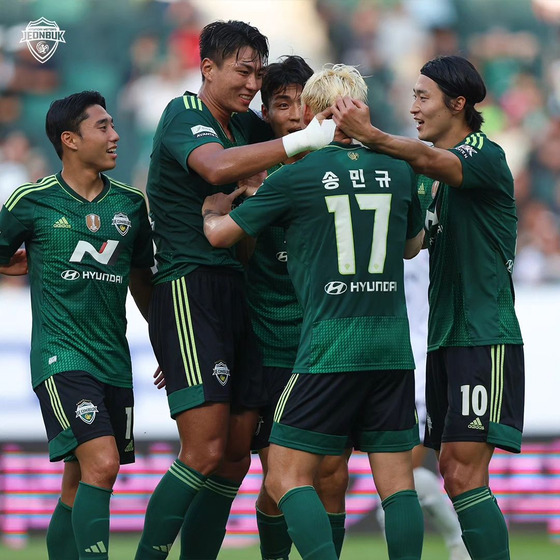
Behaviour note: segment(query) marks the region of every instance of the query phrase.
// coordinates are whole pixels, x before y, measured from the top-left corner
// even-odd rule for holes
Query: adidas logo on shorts
[[[484,427],[479,417],[478,417],[468,425],[468,428],[482,430],[484,430]]]

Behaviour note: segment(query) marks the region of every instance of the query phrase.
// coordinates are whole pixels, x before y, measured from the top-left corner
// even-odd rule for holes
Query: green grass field
[[[560,556],[560,546],[551,542],[545,533],[534,533],[518,532],[511,536],[511,560],[558,560]],[[376,559],[380,560],[387,557],[385,544],[381,537],[356,536],[352,534],[344,543],[341,560],[359,560]],[[5,560],[47,560],[44,541],[44,537],[35,536],[29,540],[29,546],[22,550],[12,550],[0,544],[0,559]],[[131,534],[127,535],[115,535],[111,537],[111,560],[133,560],[139,535]],[[447,560],[446,550],[441,539],[429,533],[424,542],[423,558],[430,560]],[[238,549],[227,548],[220,553],[219,560],[260,560],[258,546]],[[177,544],[169,556],[169,560],[177,560],[179,556],[179,548]],[[300,556],[295,550],[291,555],[291,560],[301,560]]]

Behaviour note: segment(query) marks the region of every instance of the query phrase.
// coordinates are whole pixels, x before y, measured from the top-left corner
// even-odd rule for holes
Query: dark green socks
[[[209,477],[192,502],[186,515],[181,531],[181,549],[180,560],[216,560],[226,532],[226,527],[233,500],[237,494],[240,484],[214,475]]]
[[[46,536],[46,541],[49,560],[78,560],[79,556],[74,535],[72,523],[72,508],[65,504],[59,499],[50,521]]]
[[[135,556],[136,560],[161,560],[166,558],[177,535],[184,521],[188,509],[192,501],[205,482],[206,477],[186,465],[177,459],[165,474],[155,489],[149,502],[147,508],[142,536]]]
[[[452,501],[462,529],[462,536],[472,560],[510,560],[508,530],[502,513],[493,495],[488,487],[481,487],[466,492],[455,497]]]
[[[111,490],[80,482],[72,511],[72,525],[80,560],[85,560],[89,559],[108,560],[109,536],[109,523]]]
[[[291,489],[279,501],[278,506],[285,516],[289,535],[304,560],[338,560],[332,537],[332,530],[325,510],[313,486],[304,486]]]
[[[419,503],[417,494],[415,490],[404,490],[391,495],[381,502],[385,515],[385,532],[390,560],[420,560],[422,552],[424,528],[423,514]]]

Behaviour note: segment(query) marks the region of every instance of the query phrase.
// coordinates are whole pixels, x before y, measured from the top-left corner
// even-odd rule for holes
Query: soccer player
[[[271,401],[262,411],[252,448],[258,450],[263,469],[263,482],[256,504],[256,512],[262,559],[287,559],[292,544],[283,515],[268,494],[264,483],[268,469],[268,441],[273,421],[274,408],[291,375],[297,352],[302,320],[302,311],[287,269],[287,254],[284,228],[271,225],[261,232],[256,240],[253,253],[245,266],[247,296],[252,318],[252,323],[263,357],[263,373]],[[279,62],[268,65],[264,71],[261,93],[263,119],[269,123],[276,138],[301,130],[301,92],[306,82],[314,72],[300,56],[286,56]],[[335,545],[340,553],[344,536],[345,510],[345,493],[348,482],[347,457],[343,455],[325,458],[321,466],[315,485],[328,513],[332,528]],[[299,154],[268,170],[269,175],[284,165],[299,160],[305,154]]]
[[[31,370],[33,387],[39,399],[49,442],[50,461],[65,460],[61,496],[52,516],[47,534],[49,560],[107,559],[109,544],[109,501],[120,464],[134,462],[132,370],[126,334],[125,305],[128,285],[143,315],[147,318],[153,261],[151,233],[144,196],[140,191],[102,174],[116,166],[118,136],[102,96],[98,92],[86,91],[52,102],[46,117],[46,132],[62,162],[62,171],[16,189],[0,211],[0,262],[14,272],[19,261],[20,272],[25,272],[18,247],[24,242],[29,268],[32,311]]]
[[[501,511],[489,487],[489,465],[495,446],[511,452],[520,452],[523,421],[524,395],[524,362],[521,332],[515,312],[512,273],[515,254],[517,222],[513,181],[503,150],[481,131],[482,115],[474,106],[485,98],[486,89],[482,78],[470,62],[460,56],[445,56],[431,60],[423,66],[413,90],[415,97],[410,111],[417,124],[419,140],[389,135],[370,125],[368,107],[359,100],[340,98],[329,112],[344,131],[376,150],[409,162],[416,171],[434,179],[435,198],[428,211],[430,274],[426,405],[427,411],[425,444],[438,452],[440,469],[446,490],[456,510],[467,549],[474,560],[492,559],[497,560],[509,559],[508,531]],[[420,140],[434,143],[432,148]]]
[[[213,249],[204,236],[201,209],[204,198],[209,194],[233,191],[238,180],[250,177],[300,152],[324,146],[334,137],[333,122],[320,123],[316,119],[308,128],[279,139],[257,143],[259,139],[271,137],[269,126],[247,109],[261,85],[262,68],[268,57],[268,41],[256,28],[239,21],[218,21],[205,26],[200,37],[201,68],[203,83],[198,95],[188,93],[172,100],[164,111],[155,134],[147,190],[153,224],[157,266],[153,299],[150,311],[150,337],[165,378],[170,413],[177,423],[181,447],[179,456],[157,486],[148,505],[144,528],[136,556],[138,560],[165,559],[193,500],[202,491],[195,504],[199,515],[186,517],[186,526],[210,515],[214,521],[200,528],[199,534],[204,534],[205,550],[189,551],[189,543],[182,540],[181,559],[214,557],[216,544],[222,541],[231,504],[250,464],[250,443],[256,424],[259,406],[266,403],[260,361],[243,290],[243,270],[233,250]]]
[[[404,280],[407,310],[409,319],[412,347],[416,366],[415,373],[415,402],[420,434],[424,434],[426,417],[425,388],[428,312],[429,262],[429,251],[421,251],[416,258],[404,261]],[[412,456],[415,487],[425,517],[429,518],[444,540],[449,552],[449,560],[469,560],[469,556],[461,537],[461,529],[455,512],[451,504],[442,491],[439,477],[430,469],[424,466],[428,449],[422,444],[413,449]],[[423,215],[432,201],[432,179],[419,174],[417,181],[417,189]],[[377,520],[384,529],[384,515],[382,507],[377,509]]]
[[[254,236],[271,224],[282,224],[286,229],[289,272],[303,310],[302,332],[293,373],[277,404],[270,440],[269,469],[265,487],[284,515],[290,536],[304,559],[336,560],[337,556],[328,517],[312,485],[323,456],[343,454],[350,435],[358,448],[368,453],[374,479],[385,510],[389,556],[393,559],[420,559],[423,536],[423,519],[412,477],[411,450],[419,441],[414,406],[414,364],[411,350],[403,282],[403,258],[413,258],[421,248],[424,232],[414,173],[406,163],[374,152],[362,146],[334,143],[269,176],[257,193],[228,215],[235,194],[210,196],[203,205],[204,231],[213,246],[226,248],[248,234]],[[343,94],[366,99],[367,86],[356,69],[342,64],[323,69],[308,80],[302,92],[304,123]]]

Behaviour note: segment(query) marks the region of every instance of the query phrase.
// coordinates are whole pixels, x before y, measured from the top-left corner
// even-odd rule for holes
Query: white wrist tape
[[[320,124],[315,116],[305,129],[297,131],[282,137],[283,145],[288,157],[291,157],[301,152],[315,150],[319,149],[329,144],[333,140],[336,126],[332,119],[325,119]]]

